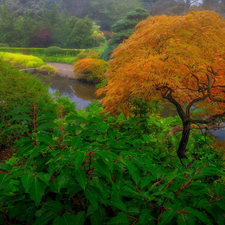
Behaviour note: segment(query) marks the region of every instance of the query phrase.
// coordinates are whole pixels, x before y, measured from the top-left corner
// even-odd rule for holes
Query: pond
[[[84,109],[90,104],[91,100],[99,100],[102,98],[95,95],[96,87],[92,84],[79,82],[75,80],[70,79],[58,76],[38,75],[37,77],[41,79],[45,84],[52,84],[49,88],[49,92],[52,93],[58,91],[59,91],[60,95],[63,96],[68,96],[70,100],[76,103],[76,108],[78,109],[82,108]]]

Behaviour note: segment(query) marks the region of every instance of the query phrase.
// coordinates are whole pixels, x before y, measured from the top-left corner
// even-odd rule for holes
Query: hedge
[[[45,54],[45,52],[44,52],[46,48],[14,48],[4,47],[0,47],[0,52],[8,52],[15,53],[32,54]],[[81,52],[85,51],[85,49],[62,49],[63,51],[62,50],[62,55],[66,55],[75,56]]]

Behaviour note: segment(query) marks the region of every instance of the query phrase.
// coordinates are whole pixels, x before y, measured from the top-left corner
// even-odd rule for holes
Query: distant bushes
[[[76,78],[79,80],[85,81],[93,83],[99,83],[104,79],[104,75],[108,67],[108,63],[103,60],[98,59],[86,58],[87,59],[83,59],[75,63],[74,72],[76,72],[75,78]]]
[[[8,48],[10,46],[6,43],[0,43],[0,47],[4,47]]]
[[[41,54],[45,54],[45,49],[47,48],[12,48],[4,47],[0,47],[0,52],[8,52],[15,53],[32,54],[37,55]],[[62,49],[62,55],[75,56],[77,56],[80,52],[84,52],[84,49]]]
[[[97,53],[97,52],[93,50],[89,50],[89,52],[84,52],[84,51],[79,53],[76,57],[75,62],[75,63],[83,59],[88,58],[99,59],[99,53]]]
[[[55,46],[51,46],[51,47],[46,48],[44,52],[46,55],[52,55],[63,54],[63,50],[59,47]]]
[[[2,60],[12,65],[16,65],[21,67],[22,68],[30,68],[42,66],[45,63],[39,58],[34,56],[18,54],[10,53],[6,53],[0,52],[0,58],[2,58]]]

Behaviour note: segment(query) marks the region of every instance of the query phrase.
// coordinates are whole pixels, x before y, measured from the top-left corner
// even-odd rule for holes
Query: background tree
[[[199,12],[191,12],[185,16],[166,17],[166,16],[150,17],[139,24],[136,32],[126,41],[118,46],[114,51],[112,55],[113,59],[109,61],[109,69],[107,72],[108,85],[104,88],[98,91],[98,94],[106,93],[105,97],[102,101],[106,111],[113,113],[123,112],[128,115],[131,109],[131,102],[134,97],[141,97],[145,100],[161,99],[165,99],[175,106],[183,125],[182,137],[177,152],[180,159],[186,158],[185,151],[188,141],[192,124],[211,124],[216,122],[220,118],[225,117],[225,48],[224,44],[225,38],[225,20],[214,12],[203,11]],[[197,109],[201,112],[197,115],[191,109]]]
[[[87,17],[84,19],[79,19],[76,23],[71,34],[71,35],[73,42],[73,47],[76,48],[84,48],[91,47],[93,44],[94,40],[92,36],[92,28],[93,22]]]
[[[109,41],[108,46],[103,53],[102,52],[101,58],[107,61],[110,59],[110,56],[113,50],[121,43],[126,39],[130,37],[130,36],[134,31],[135,26],[142,20],[147,18],[149,15],[149,14],[146,9],[141,8],[137,8],[133,11],[131,11],[127,13],[124,17],[116,22],[111,28],[114,33],[112,36],[112,39]]]

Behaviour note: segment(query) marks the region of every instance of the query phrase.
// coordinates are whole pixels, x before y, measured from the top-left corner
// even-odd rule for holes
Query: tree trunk
[[[177,154],[180,160],[184,158],[188,158],[187,157],[185,153],[186,147],[188,143],[191,127],[191,123],[189,122],[183,122],[183,128],[181,142],[180,140],[179,146],[177,152]]]

